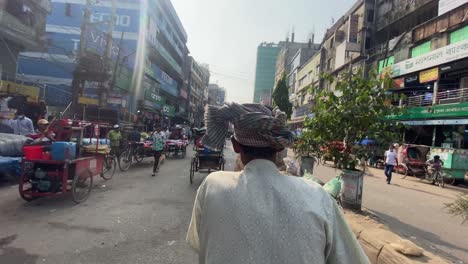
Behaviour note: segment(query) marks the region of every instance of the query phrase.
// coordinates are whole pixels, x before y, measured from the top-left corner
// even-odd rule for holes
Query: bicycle
[[[445,183],[443,174],[441,172],[441,164],[432,164],[429,170],[428,171],[426,167],[427,174],[426,172],[426,178],[428,181],[432,181],[432,184],[437,185],[441,188],[444,188]]]
[[[117,165],[116,157],[112,154],[107,154],[104,156],[103,165],[103,171],[101,175],[102,178],[106,180],[109,180],[114,176]]]
[[[145,156],[144,150],[142,144],[141,144],[137,142],[129,142],[126,149],[123,151],[118,160],[119,169],[122,171],[126,171],[130,168],[133,161],[140,164]]]

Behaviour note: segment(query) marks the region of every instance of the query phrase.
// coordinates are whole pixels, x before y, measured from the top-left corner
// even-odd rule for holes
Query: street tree
[[[305,121],[307,132],[302,135],[310,142],[311,151],[320,157],[326,154],[331,154],[337,167],[347,170],[355,171],[360,160],[368,157],[369,153],[368,149],[357,144],[366,138],[372,139],[381,144],[387,144],[398,138],[396,131],[396,123],[386,117],[396,114],[397,109],[391,105],[387,91],[390,87],[390,79],[378,77],[376,73],[371,72],[365,79],[360,71],[355,72],[351,70],[337,77],[323,76],[325,80],[332,84],[333,90],[314,91],[315,103],[312,108],[313,117]]]
[[[276,86],[272,95],[273,102],[273,106],[277,106],[280,110],[286,113],[288,117],[288,119],[291,117],[292,113],[292,104],[289,99],[289,89],[287,83],[287,79],[285,75],[283,75],[283,76],[278,82]]]

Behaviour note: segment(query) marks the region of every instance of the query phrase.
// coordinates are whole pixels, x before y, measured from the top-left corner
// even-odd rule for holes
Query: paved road
[[[431,185],[425,181],[420,181],[411,176],[401,180],[401,175],[395,174],[391,185],[387,185],[382,170],[374,169],[369,169],[369,173],[364,177],[363,206],[374,213],[394,231],[412,240],[426,249],[447,258],[456,263],[468,263],[468,223],[463,225],[460,218],[455,218],[445,212],[445,204],[451,202],[459,195],[467,192],[468,190],[451,186],[444,189]],[[321,166],[315,169],[313,174],[325,182],[339,173],[334,168]]]
[[[194,187],[189,184],[188,171],[191,152],[185,160],[167,160],[156,177],[151,177],[151,164],[149,158],[143,165],[124,173],[116,173],[113,180],[106,182],[95,177],[95,186],[90,197],[85,203],[76,205],[68,198],[60,198],[38,200],[27,204],[19,198],[16,186],[0,188],[0,263],[5,264],[53,264],[76,264],[80,263],[89,264],[166,263],[182,264],[197,263],[197,257],[185,242],[185,233],[189,222],[196,189],[205,175],[197,175]]]
[[[97,178],[91,196],[85,203],[77,205],[67,198],[45,199],[27,203],[19,198],[16,186],[0,188],[0,264],[13,264],[19,263],[30,264],[44,263],[59,264],[89,264],[150,263],[173,264],[197,263],[197,257],[184,241],[196,189],[206,175],[197,175],[194,186],[189,186],[188,171],[191,152],[185,160],[167,160],[157,177],[151,178],[151,164],[148,158],[143,165],[133,168],[128,172],[116,174],[113,180],[106,182]],[[364,197],[364,206],[378,215],[383,222],[402,235],[408,237],[427,249],[457,261],[463,260],[468,264],[468,225],[461,225],[460,220],[447,215],[444,210],[444,204],[450,201],[463,191],[451,188],[442,190],[433,186],[410,179],[402,180],[395,176],[394,185],[387,186],[381,175],[382,171],[375,170],[365,178]],[[337,173],[333,169],[328,167],[318,167],[314,173],[323,180],[329,179]],[[233,152],[227,147],[228,164],[227,169],[233,168]]]

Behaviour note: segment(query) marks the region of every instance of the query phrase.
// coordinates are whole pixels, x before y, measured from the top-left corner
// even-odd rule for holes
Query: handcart
[[[192,158],[191,162],[190,173],[190,183],[192,184],[196,172],[205,172],[210,173],[213,171],[223,171],[225,166],[225,161],[224,156],[222,151],[222,147],[220,151],[213,151],[206,147],[201,144],[201,139],[205,131],[203,129],[199,135],[195,135],[195,140],[194,149],[196,153]]]
[[[105,179],[110,179],[105,175],[104,166],[104,162],[106,155],[98,153],[99,140],[97,140],[95,153],[88,153],[78,157],[76,146],[78,145],[72,142],[55,142],[50,145],[34,145],[24,146],[25,157],[22,162],[19,186],[19,193],[22,198],[27,201],[31,201],[41,197],[53,197],[63,195],[71,191],[72,198],[76,203],[80,203],[84,201],[89,197],[93,184],[93,177],[99,175]],[[76,142],[82,142],[84,127],[74,127],[70,129],[74,132]],[[95,125],[93,129],[97,138],[99,135],[99,126]],[[78,144],[79,149],[81,144]]]

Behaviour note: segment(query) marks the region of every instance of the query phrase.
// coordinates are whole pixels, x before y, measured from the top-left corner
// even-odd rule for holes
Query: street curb
[[[392,243],[398,243],[402,238],[398,235],[388,229],[385,225],[381,224],[371,216],[357,213],[346,210],[344,214],[347,221],[352,230],[372,264],[412,264],[416,263],[435,264],[448,264],[449,262],[427,251],[424,251],[422,256],[418,257],[408,256],[402,254],[393,249],[390,245]]]

